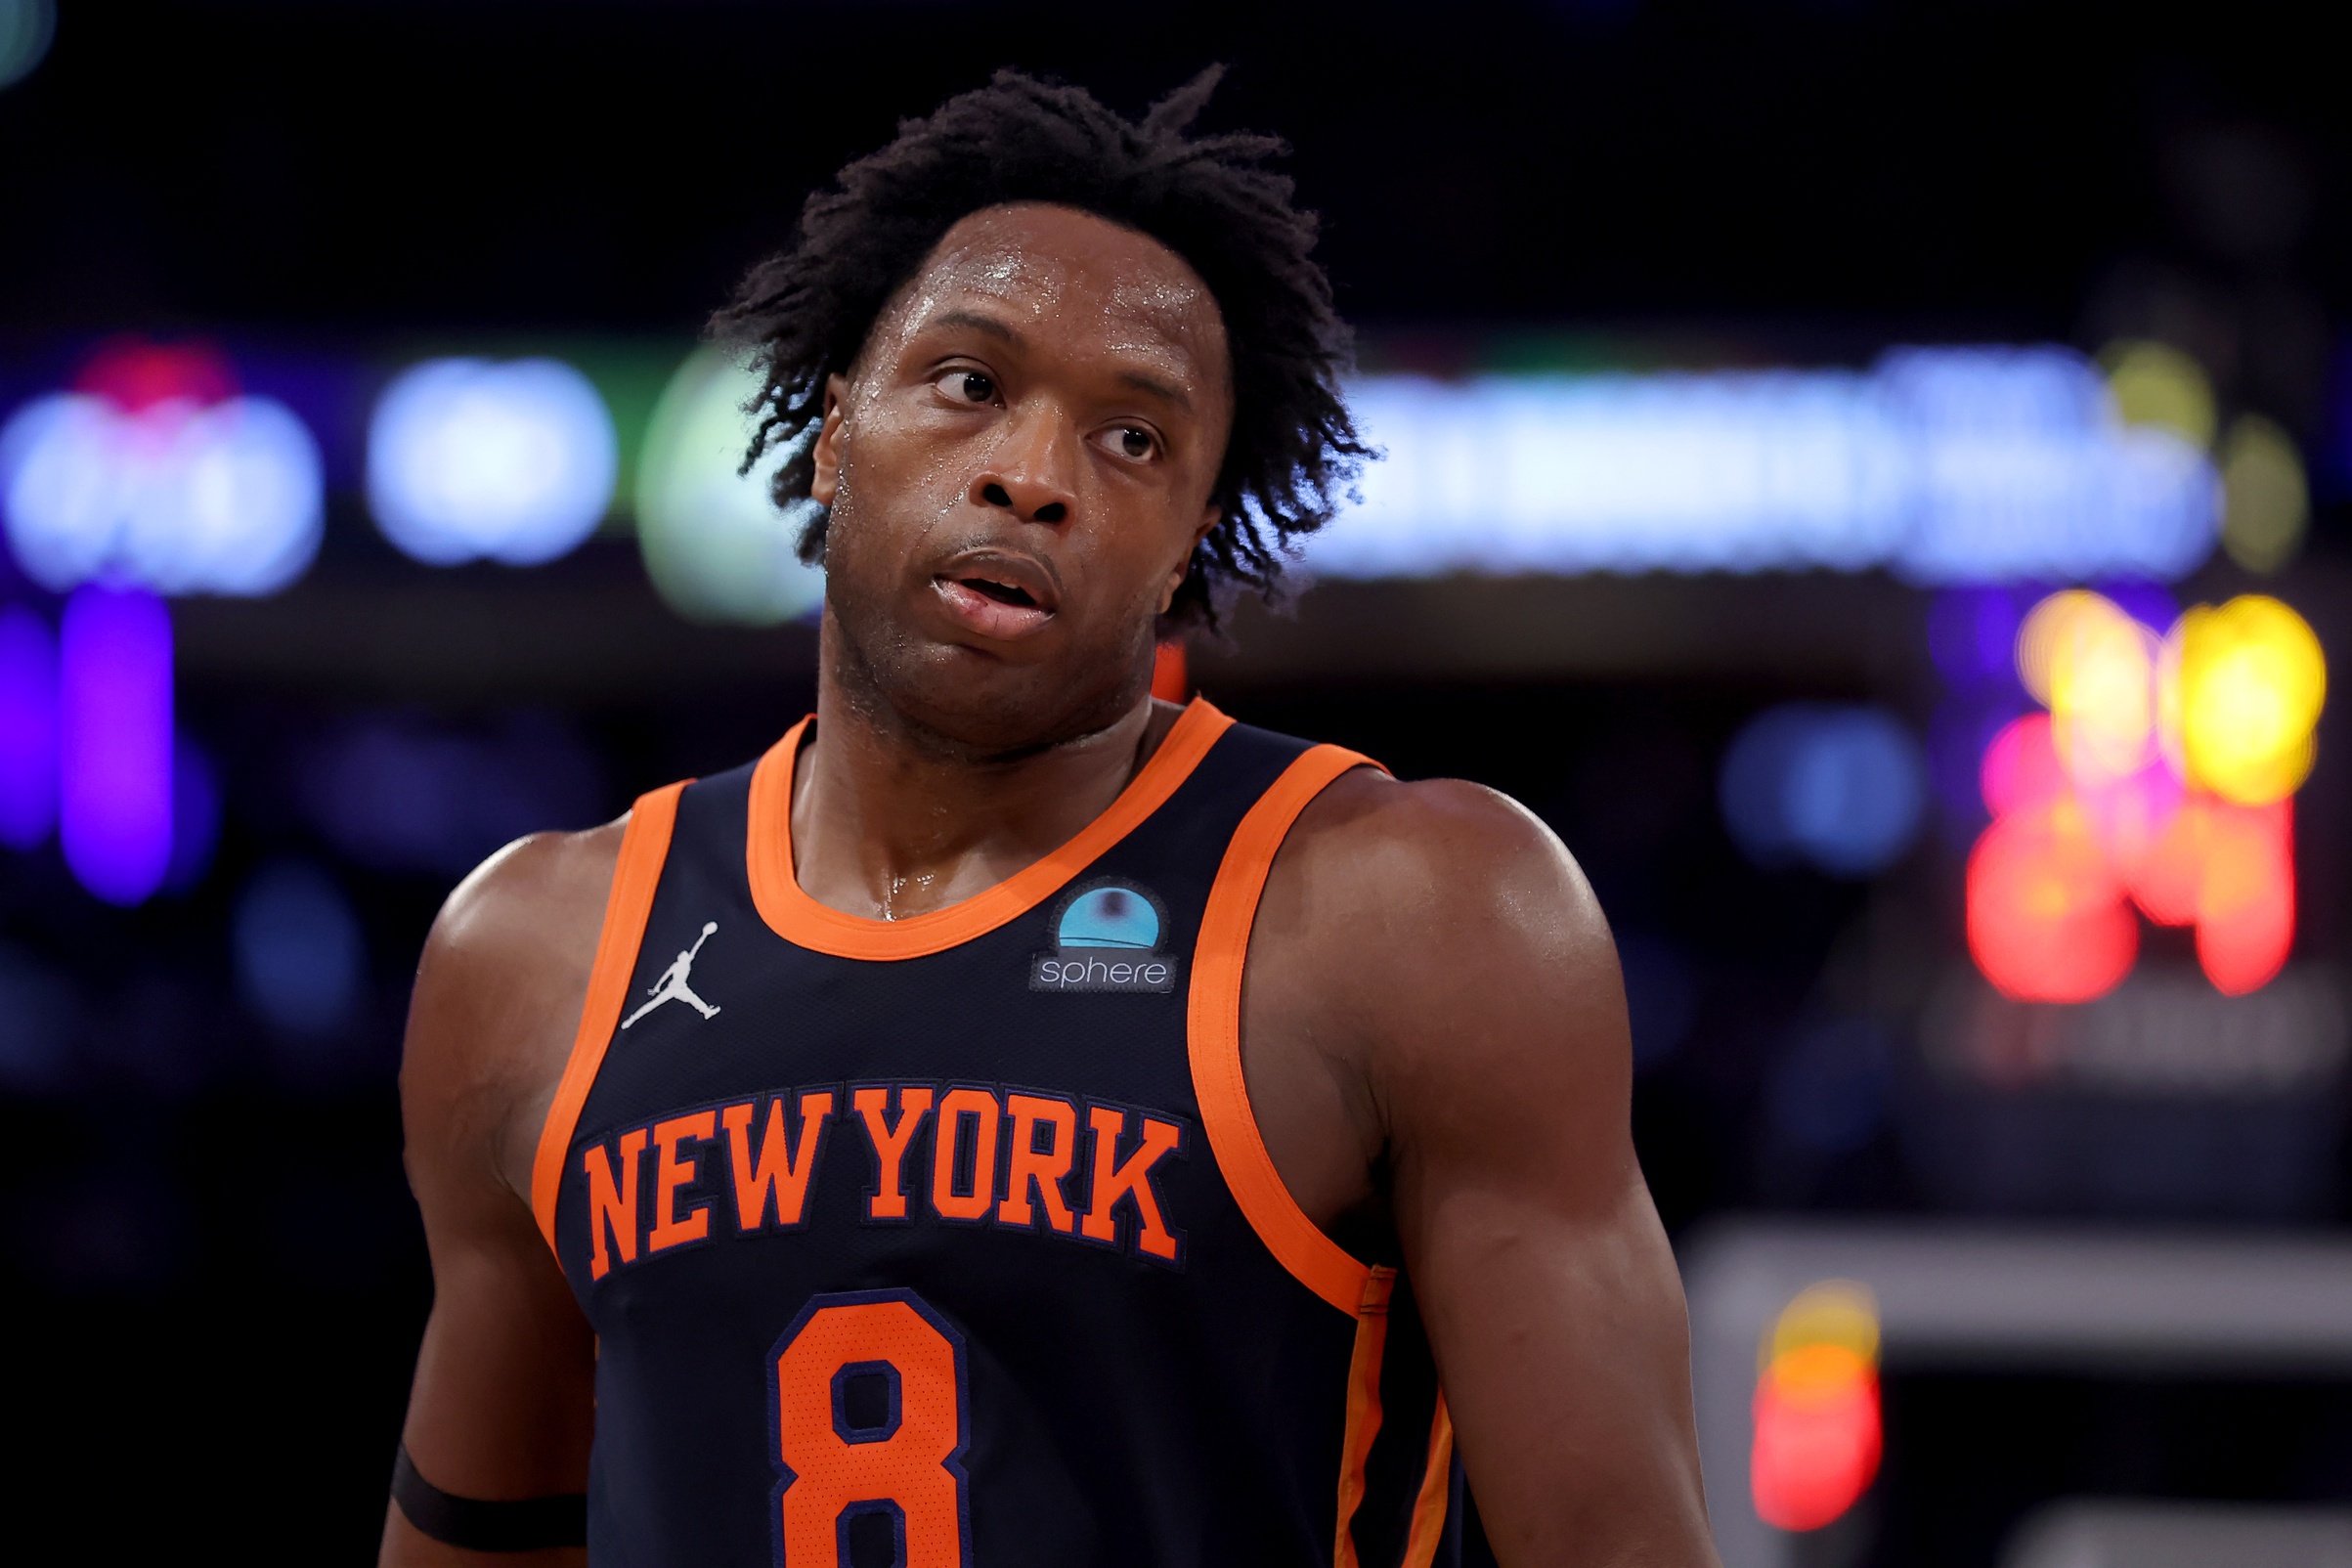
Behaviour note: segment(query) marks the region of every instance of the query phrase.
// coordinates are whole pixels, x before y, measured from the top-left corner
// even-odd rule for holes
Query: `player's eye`
[[[936,383],[951,401],[975,405],[985,405],[995,400],[998,388],[992,377],[981,371],[960,369],[946,372]]]
[[[1156,440],[1151,432],[1140,427],[1130,426],[1117,428],[1108,433],[1108,441],[1113,451],[1133,460],[1145,460],[1154,456],[1158,449]]]

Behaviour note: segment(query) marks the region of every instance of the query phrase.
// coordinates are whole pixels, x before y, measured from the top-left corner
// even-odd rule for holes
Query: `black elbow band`
[[[479,1551],[518,1551],[566,1546],[585,1546],[587,1540],[586,1496],[568,1495],[508,1502],[478,1501],[443,1492],[419,1475],[403,1442],[398,1451],[392,1482],[392,1496],[405,1517],[422,1534],[453,1546]]]

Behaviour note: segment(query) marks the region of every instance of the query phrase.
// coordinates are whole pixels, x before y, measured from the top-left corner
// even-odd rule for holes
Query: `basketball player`
[[[1210,77],[1129,124],[1078,92],[1010,74],[942,108],[809,201],[793,247],[754,272],[721,328],[756,345],[767,371],[762,446],[787,449],[778,499],[816,508],[805,548],[828,573],[816,712],[750,766],[644,796],[621,823],[511,846],[453,893],[422,958],[402,1078],[411,1168],[437,1277],[383,1542],[387,1565],[581,1561],[650,1568],[1426,1564],[1458,1560],[1468,1491],[1503,1564],[1709,1564],[1677,1273],[1630,1146],[1628,1026],[1609,934],[1570,856],[1524,809],[1465,783],[1399,783],[1367,760],[1150,698],[1155,636],[1210,616],[1212,588],[1268,586],[1282,543],[1322,523],[1361,448],[1334,388],[1345,340],[1269,140],[1186,133]]]

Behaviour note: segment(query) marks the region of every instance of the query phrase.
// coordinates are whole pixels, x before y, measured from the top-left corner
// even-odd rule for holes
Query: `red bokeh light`
[[[1858,1500],[1877,1472],[1883,1442],[1879,1388],[1871,1364],[1842,1345],[1816,1344],[1789,1350],[1775,1357],[1760,1380],[1755,1405],[1755,1433],[1750,1471],[1753,1502],[1761,1518],[1779,1529],[1794,1531],[1817,1530],[1841,1516]]]
[[[2283,801],[2269,806],[2243,806],[2216,802],[2207,806],[2203,869],[2197,905],[2197,948],[2200,964],[2216,988],[2229,995],[2244,994],[2265,985],[2285,966],[2294,934],[2294,891],[2290,802]]]
[[[1967,931],[1971,951],[1984,976],[2005,994],[2027,1001],[2082,1002],[2106,993],[2126,978],[2138,954],[2138,925],[2112,869],[2077,805],[2064,797],[2056,805],[1996,819],[1978,841],[1967,871]]]
[[[75,380],[75,390],[99,395],[130,414],[175,400],[204,408],[236,396],[240,387],[228,360],[216,347],[200,342],[158,344],[133,335],[112,339],[97,350]]]

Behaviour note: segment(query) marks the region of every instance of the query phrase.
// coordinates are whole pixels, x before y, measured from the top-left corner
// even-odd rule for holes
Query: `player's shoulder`
[[[1476,884],[1505,873],[1540,879],[1550,876],[1582,894],[1586,887],[1570,853],[1543,820],[1511,797],[1486,786],[1459,779],[1399,780],[1373,767],[1356,767],[1335,779],[1303,810],[1289,837],[1290,845],[1333,874],[1352,864],[1360,875],[1377,879],[1418,873],[1444,882]]]
[[[1336,778],[1301,812],[1276,865],[1324,916],[1316,924],[1346,926],[1354,941],[1432,958],[1460,943],[1482,944],[1488,952],[1609,963],[1607,925],[1588,882],[1565,846],[1534,812],[1500,791],[1459,779],[1404,781],[1366,766]]]
[[[413,1156],[455,1139],[487,1141],[495,1163],[515,1181],[528,1169],[528,1127],[560,1075],[587,990],[627,818],[582,832],[537,834],[506,846],[476,868],[448,896],[424,946],[412,999],[402,1068],[403,1097]]]
[[[515,949],[539,947],[550,930],[577,930],[586,911],[599,918],[616,867],[629,817],[624,817],[583,831],[535,833],[506,845],[476,867],[450,893],[436,919],[424,952],[427,965],[439,960],[466,967],[515,956]]]

